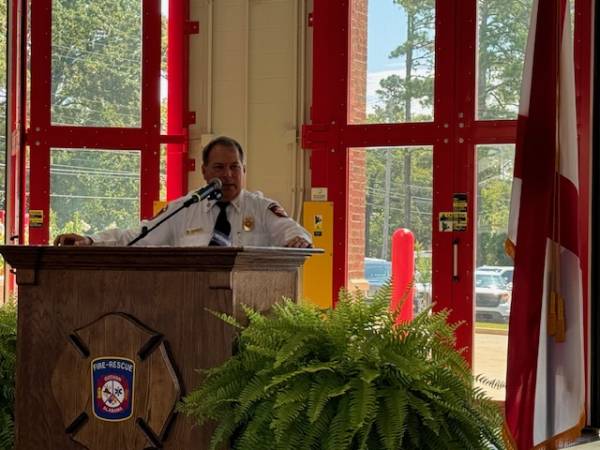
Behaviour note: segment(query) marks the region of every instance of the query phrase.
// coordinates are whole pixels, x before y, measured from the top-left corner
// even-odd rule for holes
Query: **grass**
[[[490,329],[508,331],[508,324],[506,323],[501,323],[481,322],[476,322],[475,325],[475,329]]]

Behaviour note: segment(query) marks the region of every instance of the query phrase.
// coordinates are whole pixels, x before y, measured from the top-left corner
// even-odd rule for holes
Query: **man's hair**
[[[210,141],[204,148],[202,152],[202,160],[204,165],[208,165],[209,155],[213,148],[219,145],[237,150],[239,157],[240,161],[245,165],[245,158],[244,151],[241,145],[235,139],[225,136],[220,136]]]

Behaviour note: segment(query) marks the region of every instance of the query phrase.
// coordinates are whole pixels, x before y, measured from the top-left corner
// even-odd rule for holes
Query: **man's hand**
[[[67,234],[62,234],[56,237],[54,241],[54,246],[88,246],[93,244],[91,238],[73,233],[69,233]]]
[[[312,244],[308,241],[300,236],[296,236],[288,241],[285,245],[285,247],[300,248],[311,248]]]

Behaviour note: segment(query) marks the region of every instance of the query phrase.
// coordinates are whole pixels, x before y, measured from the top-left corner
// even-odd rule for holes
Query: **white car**
[[[511,295],[510,289],[501,275],[493,271],[481,270],[475,271],[475,292],[476,314],[476,320],[486,322],[508,322],[510,313]]]
[[[475,277],[475,304],[476,320],[483,322],[497,322],[504,323],[508,322],[510,312],[511,298],[511,292],[506,288],[502,279],[498,274],[493,273],[490,275],[485,272],[476,272]],[[415,283],[415,313],[418,313],[431,304],[431,283]]]
[[[499,274],[504,280],[507,287],[512,287],[514,268],[513,266],[497,266],[485,265],[477,268],[477,271],[482,271],[493,272]]]

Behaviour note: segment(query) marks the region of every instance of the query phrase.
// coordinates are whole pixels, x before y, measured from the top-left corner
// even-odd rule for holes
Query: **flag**
[[[508,448],[517,450],[552,449],[577,437],[585,423],[585,385],[584,372],[582,276],[579,256],[578,215],[579,192],[574,71],[568,0],[534,0],[529,38],[527,46],[519,115],[507,252],[513,256],[515,267],[509,332],[504,434]]]

